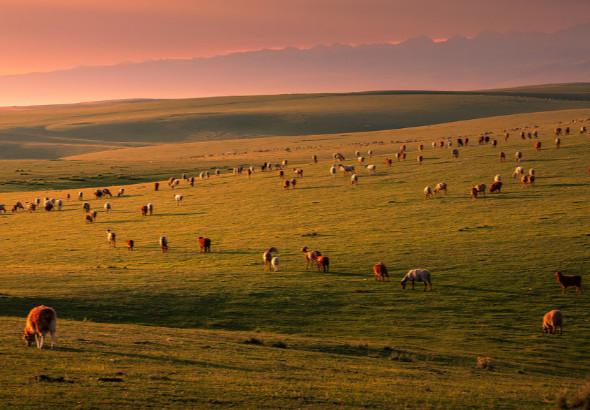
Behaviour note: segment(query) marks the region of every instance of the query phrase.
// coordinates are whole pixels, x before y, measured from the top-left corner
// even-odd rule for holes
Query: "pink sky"
[[[83,65],[100,65],[165,58],[185,58],[222,54],[234,51],[292,46],[307,47],[319,44],[345,43],[350,44],[382,42],[398,42],[408,38],[423,35],[439,39],[459,35],[471,36],[483,31],[554,31],[577,24],[590,22],[590,1],[586,0],[445,0],[213,0],[0,0],[0,75],[52,70]]]

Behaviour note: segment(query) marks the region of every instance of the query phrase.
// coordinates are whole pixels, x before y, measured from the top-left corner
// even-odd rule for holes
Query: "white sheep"
[[[359,178],[358,177],[356,174],[352,174],[350,180],[352,185],[357,185],[358,183]]]
[[[151,203],[149,203],[145,206],[147,207],[147,211],[150,216],[153,215],[154,209],[154,205]]]
[[[336,174],[336,170],[337,170],[335,165],[332,165],[330,168],[330,175],[335,176]]]
[[[366,168],[370,174],[375,174],[376,172],[376,165],[372,164],[368,164],[370,165],[366,165]]]
[[[501,175],[497,174],[496,176],[495,174],[494,181],[495,182],[502,182],[502,178]]]
[[[426,186],[423,191],[426,199],[433,198],[434,196],[433,188],[430,186]]]
[[[108,202],[107,201],[104,205],[105,212],[109,213],[111,211],[112,207],[110,203]]]
[[[273,272],[278,272],[279,268],[279,257],[277,256],[273,256],[271,260],[271,267]]]
[[[513,173],[513,178],[516,178],[521,176],[524,175],[524,168],[520,166],[519,166],[517,167],[516,167]]]
[[[61,199],[57,199],[56,202],[56,206],[58,211],[61,211],[63,206],[63,201]]]
[[[181,205],[183,199],[183,195],[177,194],[177,196],[176,194],[174,198],[175,200],[177,205]]]
[[[530,170],[529,168],[528,175],[531,176],[535,176],[535,169],[531,168]]]

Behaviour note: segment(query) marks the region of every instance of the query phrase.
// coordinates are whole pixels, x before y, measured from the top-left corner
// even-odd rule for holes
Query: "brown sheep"
[[[560,271],[554,272],[554,275],[556,280],[560,285],[562,289],[562,293],[566,292],[567,288],[572,287],[576,287],[576,294],[582,293],[582,280],[581,276],[577,275],[563,275]]]
[[[376,281],[389,281],[389,276],[387,268],[384,263],[380,261],[373,266],[373,270],[375,277]]]
[[[327,256],[319,255],[321,256],[317,256],[316,261],[318,271],[321,270],[325,273],[329,272],[330,261],[328,257]]]
[[[562,330],[563,318],[560,310],[555,309],[546,313],[543,318],[543,332],[551,334],[557,333],[556,332],[559,327],[559,335],[562,335]]]
[[[57,314],[53,308],[42,305],[34,308],[30,311],[27,317],[23,335],[26,345],[30,347],[34,340],[38,349],[43,349],[45,334],[50,333],[51,337],[51,348],[53,349],[56,339]]]

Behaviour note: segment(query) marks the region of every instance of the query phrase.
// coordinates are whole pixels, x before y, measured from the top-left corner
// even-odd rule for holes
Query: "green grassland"
[[[99,214],[95,224],[84,224],[81,203],[72,198],[61,212],[0,214],[0,315],[4,324],[0,329],[0,402],[4,408],[28,407],[327,408],[554,408],[559,395],[575,390],[588,375],[589,296],[562,295],[551,274],[555,270],[587,276],[590,239],[589,186],[590,136],[577,134],[580,122],[590,117],[589,109],[491,118],[402,130],[313,137],[261,138],[227,143],[236,152],[224,155],[229,146],[200,143],[129,149],[89,155],[76,160],[0,162],[0,176],[4,182],[0,202],[29,201],[36,196],[65,198],[66,191],[75,194],[79,187],[126,185],[126,197],[112,199],[113,212],[105,214],[102,200],[89,199]],[[256,173],[250,178],[227,173],[190,186],[154,191],[148,181],[213,167],[262,162],[286,157],[306,172],[294,190],[283,190],[275,172]],[[55,351],[26,349],[18,338],[29,308],[42,303],[57,309],[59,342]],[[330,157],[336,148],[351,157],[355,149],[374,149],[378,173],[372,177],[359,167],[360,185],[351,187],[348,177],[329,175]],[[433,292],[401,290],[398,282],[405,271],[418,266],[433,271]],[[306,272],[301,246],[317,248],[332,259],[331,273]],[[504,176],[504,193],[473,201],[466,194],[473,183],[490,183],[496,173]],[[564,336],[548,337],[540,332],[543,313],[559,307],[565,316]],[[431,149],[429,142],[447,135],[470,135],[471,142],[454,161],[449,149]],[[523,166],[537,170],[536,186],[523,187],[511,177],[516,149],[524,153]],[[271,245],[280,249],[281,271],[276,273],[263,272],[260,253]],[[516,128],[539,126],[543,150],[535,151],[531,140],[521,141]],[[380,259],[388,265],[393,281],[385,283],[374,282],[370,267]],[[408,141],[409,158],[386,169],[382,161],[396,151],[401,141]],[[552,131],[557,124],[571,124],[574,134],[562,138],[562,148],[554,149]],[[447,181],[450,193],[425,201],[423,187]],[[476,137],[484,128],[500,139],[498,147],[476,145]],[[201,234],[213,239],[213,254],[199,254],[196,240]],[[476,355],[492,357],[495,370],[475,369]],[[120,244],[115,250],[107,247],[105,230],[115,230]],[[170,239],[170,252],[162,255],[156,242],[163,233]],[[155,204],[155,216],[141,217],[139,207],[149,201]],[[423,165],[416,163],[416,140],[426,143]],[[130,253],[122,246],[125,239],[135,239],[137,249]],[[65,380],[52,382],[35,381],[40,374]],[[514,128],[511,139],[505,144],[502,130]],[[182,193],[185,202],[177,207],[173,194]],[[312,151],[320,156],[319,164],[309,164]],[[509,155],[506,163],[498,160],[500,149]],[[99,381],[106,376],[122,381]]]
[[[549,86],[496,91],[460,92],[391,91],[341,94],[315,94],[205,98],[170,100],[133,100],[50,106],[0,108],[0,159],[30,158],[50,159],[123,147],[133,147],[164,143],[274,136],[287,136],[384,130],[427,125],[492,116],[590,107],[589,84],[566,84]]]

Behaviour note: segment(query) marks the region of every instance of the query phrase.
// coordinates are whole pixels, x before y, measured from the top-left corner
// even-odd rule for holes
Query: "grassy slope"
[[[422,167],[415,162],[414,143],[408,161],[384,169],[381,157],[397,149],[397,145],[375,145],[379,174],[362,178],[359,186],[351,187],[346,178],[326,175],[332,146],[314,149],[324,160],[317,165],[304,165],[306,174],[295,191],[283,191],[275,173],[255,174],[252,178],[224,176],[179,189],[186,202],[177,208],[169,188],[155,194],[149,185],[128,186],[128,197],[112,200],[114,211],[109,215],[100,212],[97,224],[84,225],[79,201],[70,201],[61,213],[0,215],[3,256],[0,295],[4,365],[0,371],[0,400],[10,405],[50,400],[51,404],[78,402],[82,408],[110,402],[129,407],[145,405],[275,407],[506,407],[535,408],[551,406],[556,394],[587,376],[586,346],[589,336],[587,296],[561,295],[550,272],[587,273],[589,179],[586,173],[590,151],[588,136],[564,136],[561,150],[553,149],[551,130],[561,120],[587,117],[588,112],[544,113],[527,118],[499,118],[417,130],[425,140],[448,133],[465,135],[483,128],[499,133],[508,126],[541,123],[542,152],[515,136],[497,149],[475,145],[461,150],[461,160],[452,161],[448,150],[427,150]],[[62,319],[60,351],[40,352],[20,347],[17,336],[28,308],[41,302],[56,307]],[[420,265],[434,271],[434,293],[401,291],[396,281],[406,269]],[[538,170],[537,186],[523,189],[509,177],[515,163],[497,161],[499,148],[511,156],[517,148],[524,152],[524,166]],[[302,245],[318,248],[333,259],[333,272],[327,275],[302,270]],[[497,172],[506,180],[505,193],[474,202],[465,195],[469,186],[480,181],[488,183]],[[565,336],[551,338],[540,335],[542,313],[557,306],[566,317]],[[273,245],[281,249],[281,273],[263,273],[260,264],[261,249]],[[104,231],[111,227],[121,240],[135,238],[137,252],[107,249]],[[382,257],[393,275],[393,283],[376,284],[370,276],[370,265]],[[432,201],[422,200],[422,187],[442,180],[449,184],[450,194]],[[30,384],[29,378],[39,374],[64,375],[75,384]],[[498,364],[494,373],[473,369],[476,354],[490,355]],[[354,136],[339,143],[348,156],[363,141],[379,140],[376,135]],[[199,233],[213,238],[215,254],[199,255],[195,250]],[[85,163],[59,160],[61,175],[78,175]],[[124,371],[124,384],[100,385],[95,378]],[[156,204],[156,216],[142,219],[136,209],[149,200]],[[157,248],[157,237],[165,232],[170,239],[171,253],[163,256]],[[3,193],[0,203],[30,199],[35,193]],[[264,340],[265,346],[244,345],[241,341],[253,336]],[[293,159],[306,150],[308,141],[293,145]],[[271,348],[271,342],[286,341],[288,349]],[[103,201],[90,201],[100,211]],[[64,192],[46,194],[64,197]]]
[[[520,97],[517,90],[507,95],[500,95],[496,92],[464,93],[416,92],[381,92],[346,94],[326,94],[207,98],[195,99],[122,101],[84,104],[0,109],[0,158],[54,158],[121,147],[150,145],[155,143],[240,138],[259,136],[309,135],[314,134],[379,130],[424,125],[499,115],[590,107],[590,101],[580,97],[580,89],[572,85],[555,88],[541,95],[522,90],[528,97]]]

